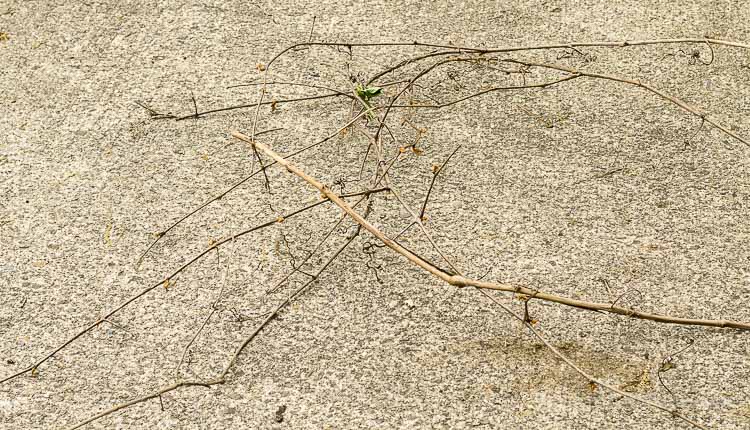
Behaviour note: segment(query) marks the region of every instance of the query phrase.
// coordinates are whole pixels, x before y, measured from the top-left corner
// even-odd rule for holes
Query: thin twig
[[[257,126],[258,125],[260,108],[264,98],[266,92],[267,86],[267,81],[268,75],[267,70],[264,74],[264,79],[263,84],[260,91],[260,96],[258,100],[252,126],[251,139],[255,140],[256,136]],[[270,193],[270,181],[266,172],[266,168],[260,155],[255,147],[253,145],[253,151],[259,162],[265,181],[266,190]]]
[[[192,90],[191,91],[191,97],[194,107],[194,118],[197,119],[199,118],[199,114],[198,110],[197,103],[196,99]]]
[[[410,109],[414,108],[433,109],[440,109],[464,102],[480,96],[499,91],[503,91],[529,89],[533,89],[537,88],[542,89],[575,79],[582,75],[574,74],[556,80],[537,84],[530,84],[518,86],[510,86],[494,87],[479,91],[475,93],[447,102],[439,104],[415,104],[399,105],[395,104],[390,108],[395,109],[401,109],[406,108]]]
[[[432,179],[419,214],[419,219],[424,219],[424,217],[429,198],[433,189],[435,183],[438,176],[444,169],[447,164],[450,160],[456,153],[461,147],[459,144],[446,159],[433,173]]]
[[[414,221],[414,222],[418,224],[424,236],[428,241],[432,247],[444,261],[448,264],[455,274],[460,274],[461,272],[443,252],[437,245],[424,225],[421,218],[406,204],[395,187],[388,181],[388,171],[385,170],[382,177],[385,182],[385,185],[389,187],[392,195],[396,198],[399,203],[410,215]],[[365,131],[364,132],[371,140],[371,144],[375,144],[379,159],[383,158],[381,146],[378,143],[379,136],[376,134],[374,137]]]
[[[277,317],[280,310],[291,302],[292,300],[300,295],[310,287],[329,266],[349,245],[360,233],[360,226],[357,226],[355,232],[348,237],[347,240],[333,255],[315,274],[308,282],[304,284],[279,304],[256,328],[238,347],[232,357],[223,370],[220,377],[224,379],[242,352],[246,347],[270,321]]]
[[[309,43],[311,43],[312,42],[315,25],[317,16],[315,15],[314,15],[309,35],[308,42]]]
[[[308,88],[323,89],[340,95],[352,99],[356,98],[351,94],[328,87],[319,85],[302,83],[285,81],[273,81],[271,82],[265,83],[265,85],[281,85],[296,86]],[[228,85],[227,89],[237,88],[241,87],[252,86],[259,86],[264,85],[263,82],[257,82],[253,83],[238,84],[229,86]]]
[[[136,268],[141,265],[142,261],[151,249],[169,232],[187,219],[194,215],[212,203],[221,199],[252,178],[262,171],[260,168],[249,175],[243,178],[219,194],[213,197],[195,209],[183,216],[168,227],[168,228],[157,234],[156,238],[143,253],[139,258],[136,264]],[[345,129],[365,115],[366,111],[354,117],[344,126],[338,129],[333,133],[320,140],[289,154],[285,157],[291,158],[301,154],[322,144],[336,137]],[[272,129],[256,133],[256,137],[265,133],[278,130],[279,129]],[[273,161],[264,167],[268,168],[277,162]]]
[[[684,101],[676,97],[665,93],[648,84],[643,83],[637,79],[630,79],[604,74],[587,72],[572,68],[558,65],[542,63],[523,61],[512,59],[506,59],[502,61],[531,66],[538,67],[561,71],[568,73],[576,77],[581,76],[623,83],[639,87],[653,93],[667,101],[696,116],[704,120],[726,134],[742,143],[750,148],[750,143],[746,140],[721,124],[709,117],[707,113],[696,108]]]
[[[657,371],[657,377],[659,382],[665,390],[669,393],[672,398],[675,408],[678,408],[678,403],[677,398],[673,391],[666,385],[662,377],[662,373],[672,369],[675,367],[674,361],[676,357],[694,345],[694,339],[688,339],[687,345],[674,354],[670,354],[664,357]]]
[[[590,47],[617,48],[653,45],[668,44],[691,44],[712,43],[716,45],[720,45],[745,49],[750,49],[750,45],[738,42],[717,39],[695,38],[677,38],[673,39],[663,39],[620,41],[571,42],[518,46],[514,46],[490,48],[477,48],[422,44],[417,42],[407,45],[435,48],[450,49],[452,50],[435,52],[405,60],[376,74],[368,82],[368,86],[379,78],[387,74],[392,73],[401,68],[427,58],[465,53],[474,53],[482,55],[497,53],[575,48]]]
[[[567,365],[579,374],[591,382],[603,387],[617,394],[635,401],[642,404],[658,409],[667,413],[671,416],[678,418],[700,429],[707,429],[707,428],[684,415],[676,409],[671,409],[658,403],[645,399],[639,397],[622,390],[612,385],[608,384],[586,372],[570,359],[563,354],[546,339],[539,331],[535,329],[533,323],[525,317],[522,317],[514,312],[509,308],[498,301],[485,291],[478,290],[486,297],[501,308],[507,313],[517,319],[538,339],[552,352],[559,358],[564,361]]]
[[[179,274],[206,255],[226,243],[256,231],[273,225],[278,224],[278,217],[235,234],[227,238],[217,242],[189,260],[165,278],[130,297],[109,311],[103,316],[90,324],[30,366],[15,373],[0,379],[0,384],[27,373],[36,371],[40,365],[53,357],[62,350],[82,336],[95,328],[113,315],[137,300],[159,287],[170,281]],[[325,203],[330,201],[326,199],[311,204],[283,215],[284,219],[292,217]],[[387,190],[385,189],[380,189],[378,190],[368,190],[347,195],[350,197],[354,196],[367,195]]]
[[[153,120],[166,119],[173,119],[177,117],[170,113],[165,114],[159,112],[155,110],[143,103],[138,101],[135,101],[136,104],[142,108],[147,110],[151,119]]]
[[[98,414],[82,421],[68,428],[68,430],[76,430],[94,421],[118,411],[160,396],[171,391],[184,387],[198,386],[205,387],[211,387],[211,386],[224,383],[224,379],[214,379],[216,380],[202,381],[196,380],[180,381],[163,387],[151,393],[130,401],[117,405]]]
[[[326,233],[311,252],[310,251],[303,261],[283,278],[273,287],[265,292],[268,294],[274,293],[296,273],[298,272],[303,273],[312,278],[315,276],[302,272],[301,268],[314,256],[335,231],[343,222],[348,217],[344,213],[339,219]],[[354,203],[352,207],[358,206],[365,198],[363,197]],[[382,190],[389,190],[386,188],[382,188]]]
[[[343,95],[337,92],[291,99],[285,99],[261,102],[257,102],[214,109],[203,111],[198,113],[199,116],[204,116],[210,114],[234,110],[252,108],[257,108],[259,105],[262,106],[274,104],[275,105],[304,101],[318,100],[333,97],[339,97]],[[176,122],[195,117],[195,114],[191,114],[175,118]]]
[[[226,383],[226,376],[236,362],[242,352],[247,346],[271,321],[277,317],[280,311],[307,290],[342,252],[347,248],[360,233],[361,227],[357,226],[354,232],[348,237],[346,241],[327,261],[316,273],[314,277],[277,305],[259,325],[241,342],[228,362],[219,377],[208,381],[181,381],[161,388],[153,392],[133,400],[122,403],[93,416],[72,426],[67,430],[75,430],[88,424],[120,410],[124,409],[139,403],[158,397],[166,393],[183,387],[192,386],[200,386],[209,387],[213,385],[222,384]]]
[[[223,273],[223,277],[220,282],[221,286],[216,298],[211,306],[211,312],[207,315],[202,324],[191,339],[185,346],[180,360],[174,370],[176,375],[179,375],[179,370],[184,361],[187,354],[190,348],[213,316],[218,310],[218,305],[222,298],[223,293],[226,287],[230,266],[236,247],[233,243],[229,258],[227,260],[226,267]]]

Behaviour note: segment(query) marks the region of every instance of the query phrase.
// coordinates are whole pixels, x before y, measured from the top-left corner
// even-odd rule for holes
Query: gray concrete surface
[[[433,2],[156,1],[90,2],[4,0],[0,6],[0,122],[0,377],[24,368],[132,293],[159,279],[214,240],[315,199],[318,195],[279,169],[270,171],[274,195],[264,193],[261,180],[254,180],[176,229],[136,269],[135,262],[159,230],[254,169],[250,150],[227,136],[231,129],[251,130],[252,110],[233,111],[188,121],[152,120],[136,102],[179,115],[192,113],[191,91],[201,110],[254,101],[256,89],[225,87],[259,78],[255,67],[289,44],[307,40],[314,15],[316,40],[369,42],[414,40],[486,46],[556,42],[705,36],[750,42],[750,11],[742,1],[630,2],[563,1]],[[611,83],[578,81],[541,91],[497,94],[446,111],[418,113],[411,121],[427,129],[421,157],[409,156],[393,177],[410,203],[417,207],[428,185],[431,164],[440,162],[459,144],[464,145],[437,186],[427,215],[437,241],[466,273],[598,301],[623,300],[642,309],[685,316],[750,321],[750,223],[750,150],[708,126],[690,140],[701,122],[644,91]],[[91,424],[89,428],[227,429],[232,428],[526,428],[555,429],[686,428],[669,417],[589,385],[475,291],[450,289],[382,248],[373,256],[380,282],[366,265],[365,235],[352,245],[309,292],[282,313],[245,351],[223,386],[179,390],[145,402]],[[340,214],[333,208],[324,207],[238,242],[189,269],[167,290],[157,289],[74,343],[31,375],[0,385],[0,429],[61,429],[115,404],[136,398],[173,381],[182,350],[208,313],[223,284],[222,305],[192,349],[180,377],[212,377],[265,313],[304,279],[300,277],[276,294],[264,294],[289,268],[282,232],[299,259]],[[750,429],[750,341],[744,332],[659,325],[533,302],[532,311],[547,337],[590,373],[649,399],[672,405],[673,399],[656,379],[662,358],[695,341],[663,376],[682,408],[713,429]],[[587,69],[638,77],[705,109],[744,136],[750,136],[750,52],[717,46],[712,66],[692,65],[677,49],[708,51],[704,46],[662,46],[637,49],[589,49],[597,58]],[[259,129],[285,128],[265,140],[285,154],[331,132],[346,119],[350,103],[334,99],[263,110]],[[345,56],[328,47],[293,53],[277,65],[277,78],[346,87]],[[340,137],[296,161],[326,182],[355,173],[367,142],[356,134]],[[351,69],[364,75],[417,52],[409,49],[355,49]],[[393,199],[377,198],[372,219],[392,234],[407,222]],[[413,230],[403,241],[426,254],[430,252]],[[556,60],[557,51],[524,58],[545,58],[578,67],[577,59]],[[276,88],[272,97],[301,94],[293,88]],[[452,88],[442,83],[434,95],[447,98]],[[521,303],[505,296],[501,300],[520,311]],[[556,120],[553,128],[543,127],[539,118]],[[280,406],[286,407],[281,424],[275,420]]]

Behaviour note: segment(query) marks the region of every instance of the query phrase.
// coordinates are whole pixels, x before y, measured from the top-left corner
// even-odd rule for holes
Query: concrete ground
[[[161,230],[258,167],[250,148],[229,136],[230,130],[252,131],[254,109],[235,110],[182,121],[154,120],[139,103],[176,116],[204,110],[257,101],[258,87],[226,88],[260,79],[258,66],[292,43],[313,40],[352,42],[414,41],[488,47],[554,42],[704,37],[750,42],[750,11],[742,1],[490,1],[440,2],[152,1],[90,2],[6,0],[0,3],[0,378],[27,367],[124,300],[167,275],[216,240],[319,199],[318,193],[279,168],[269,169],[270,196],[260,175],[174,229],[137,265],[138,258]],[[422,127],[421,154],[409,153],[394,167],[393,181],[411,207],[419,208],[431,178],[430,168],[462,145],[436,184],[427,211],[427,225],[439,245],[465,274],[593,301],[612,302],[670,315],[750,321],[750,149],[653,94],[617,83],[580,79],[543,90],[496,93],[440,111],[393,112],[394,136],[409,143]],[[448,287],[361,234],[305,294],[293,302],[243,352],[222,386],[182,388],[105,417],[86,428],[274,428],[524,428],[559,429],[687,428],[667,415],[588,384],[501,310],[474,290]],[[341,214],[326,205],[223,246],[175,278],[168,288],[158,287],[61,351],[33,373],[0,384],[0,429],[63,429],[114,405],[132,400],[182,378],[213,378],[266,313],[306,280],[299,273],[277,291],[266,294],[315,245]],[[680,409],[712,429],[750,429],[750,339],[747,332],[663,325],[532,301],[529,309],[545,337],[588,372],[633,394]],[[700,107],[741,136],[750,137],[750,51],[714,45],[714,62],[704,44],[616,49],[593,48],[567,59],[563,50],[515,55],[642,80]],[[273,79],[349,88],[349,74],[362,77],[423,51],[413,47],[340,50],[316,47],[292,52],[273,66]],[[351,102],[333,98],[261,109],[258,130],[282,128],[261,138],[285,155],[331,133],[347,121]],[[293,160],[339,192],[342,177],[348,193],[368,184],[355,180],[368,141],[357,131],[343,134]],[[449,100],[490,78],[520,81],[520,77],[489,73],[458,76],[446,68],[413,93],[419,101]],[[393,236],[409,222],[393,197],[374,197],[370,219]],[[344,223],[311,261],[311,271],[323,264],[353,228]],[[326,90],[273,86],[269,99],[319,94]],[[438,258],[413,227],[402,241],[437,262]],[[218,296],[222,300],[178,369],[183,350],[211,312]],[[694,342],[675,357],[673,369],[658,373],[664,359]],[[521,301],[497,293],[498,300],[522,312]],[[390,80],[408,79],[419,67],[410,67]]]

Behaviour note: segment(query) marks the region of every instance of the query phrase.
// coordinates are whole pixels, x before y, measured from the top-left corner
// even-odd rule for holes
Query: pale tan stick
[[[638,79],[630,79],[609,75],[587,72],[572,68],[558,65],[507,59],[501,61],[531,66],[538,67],[561,71],[572,74],[571,78],[580,76],[606,80],[637,86],[655,94],[660,97],[676,105],[686,111],[698,117],[747,146],[750,147],[750,142],[733,132],[729,129],[709,117],[707,113],[697,108],[678,98],[665,93],[652,86],[643,83]]]
[[[339,220],[326,234],[313,250],[303,261],[298,267],[297,270],[293,271],[288,274],[271,289],[266,292],[268,293],[272,293],[278,290],[284,282],[285,282],[305,264],[321,247],[340,224],[348,217],[344,213]],[[401,153],[398,153],[384,170],[384,175],[388,172],[398,159]],[[375,178],[373,183],[373,187],[377,187],[383,181],[383,177]],[[371,190],[385,191],[389,191],[388,186],[383,188],[371,188]],[[353,209],[365,199],[360,199],[352,205]],[[309,274],[301,272],[309,276]]]
[[[654,408],[661,410],[694,426],[701,429],[707,429],[706,427],[694,421],[683,414],[676,409],[672,409],[655,402],[635,396],[616,387],[606,383],[595,377],[589,374],[561,352],[555,347],[534,328],[532,323],[526,320],[498,301],[484,290],[478,289],[478,291],[509,314],[520,321],[523,325],[527,327],[535,337],[539,339],[547,348],[563,361],[571,368],[589,381],[627,398]]]
[[[386,237],[383,233],[378,230],[352,209],[334,193],[330,191],[327,187],[315,179],[307,175],[295,166],[283,159],[277,154],[264,145],[256,142],[258,149],[280,163],[289,171],[295,174],[325,194],[329,199],[335,203],[358,223],[388,246],[414,263],[444,280],[453,284],[448,278],[457,278],[441,271]],[[624,392],[589,375],[574,363],[562,354],[541,336],[530,324],[503,305],[494,301],[513,316],[524,322],[527,327],[549,348],[577,372],[591,381],[624,396],[664,411],[689,423],[699,428],[706,428],[677,411],[648,400],[642,399]],[[471,285],[480,288],[498,289],[506,291],[516,291],[517,289],[506,290],[502,288],[492,288],[479,285],[484,283],[474,281],[463,285]],[[240,133],[234,131],[232,135],[243,140],[247,138]],[[557,299],[556,302],[566,303]],[[539,299],[539,293],[535,296]],[[467,280],[467,278],[459,277]],[[493,300],[489,295],[485,294]]]
[[[605,312],[623,315],[634,318],[674,324],[706,326],[750,330],[750,323],[727,320],[712,320],[684,318],[638,311],[614,306],[610,304],[584,301],[533,290],[525,287],[502,283],[496,283],[472,279],[459,275],[452,275],[444,272],[389,238],[355,211],[343,200],[326,186],[305,173],[265,145],[259,142],[253,142],[248,136],[233,130],[232,135],[237,138],[253,144],[261,151],[268,155],[290,172],[298,176],[328,197],[354,220],[384,244],[416,265],[444,281],[457,287],[472,286],[479,288],[503,291],[526,295],[530,297],[588,310]]]

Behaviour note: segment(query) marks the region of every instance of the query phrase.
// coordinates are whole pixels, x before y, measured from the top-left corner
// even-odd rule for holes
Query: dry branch
[[[750,330],[750,323],[727,320],[714,320],[686,318],[643,312],[621,307],[617,307],[610,304],[585,301],[556,295],[509,284],[490,282],[472,279],[464,276],[449,274],[408,250],[397,242],[389,238],[355,211],[339,196],[333,192],[325,185],[308,175],[262,143],[253,141],[247,136],[233,130],[232,135],[237,138],[252,144],[283,166],[290,172],[296,175],[317,189],[337,205],[354,220],[384,244],[416,265],[451,285],[460,287],[471,286],[479,288],[502,291],[526,295],[533,299],[539,299],[588,310],[605,312],[623,315],[634,318],[674,324],[704,326]]]
[[[75,430],[104,417],[118,411],[143,402],[159,397],[164,394],[178,389],[184,387],[200,386],[203,387],[210,387],[214,385],[221,384],[225,382],[223,379],[214,379],[216,380],[204,381],[195,380],[181,381],[163,387],[151,393],[127,402],[115,406],[80,422],[72,426],[67,428],[67,430]]]
[[[327,187],[286,160],[265,145],[251,140],[241,133],[235,131],[231,134],[239,139],[249,142],[283,166],[290,172],[298,176],[324,194],[356,222],[377,238],[384,244],[420,267],[452,285],[460,286],[472,286],[480,290],[485,289],[505,291],[526,294],[531,298],[536,298],[591,310],[596,310],[627,315],[635,318],[648,319],[660,322],[750,329],[750,324],[729,321],[697,320],[661,315],[647,314],[610,305],[597,309],[601,304],[576,300],[530,290],[526,288],[480,281],[446,273],[389,238],[355,211],[344,201]],[[635,396],[591,376],[559,351],[536,330],[530,322],[519,316],[487,294],[482,292],[511,315],[523,322],[525,326],[557,356],[578,373],[590,381],[618,394],[665,412],[700,429],[707,428],[677,410],[669,408],[658,403]]]
[[[368,85],[374,82],[379,78],[415,62],[434,57],[466,53],[486,54],[531,51],[559,49],[567,49],[587,47],[593,47],[616,48],[655,45],[678,44],[701,44],[706,43],[750,50],[750,45],[738,42],[718,39],[694,38],[677,38],[673,39],[663,39],[619,41],[575,42],[531,45],[490,48],[476,48],[452,46],[433,45],[416,42],[403,44],[398,46],[414,46],[431,48],[450,49],[449,51],[439,51],[405,60],[376,74],[368,81]],[[358,46],[380,46],[377,44],[364,44]],[[282,51],[274,60],[280,56],[287,51]],[[352,44],[343,46],[357,46]],[[324,46],[324,43],[317,43]],[[306,44],[298,44],[297,46]]]

